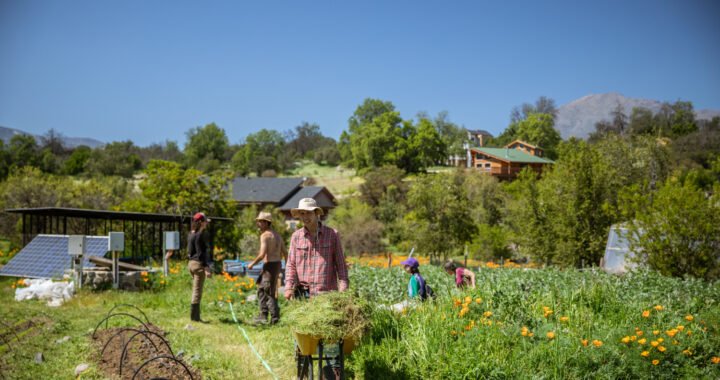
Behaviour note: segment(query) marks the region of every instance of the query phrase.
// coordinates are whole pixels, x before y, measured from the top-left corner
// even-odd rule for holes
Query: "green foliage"
[[[73,175],[77,175],[82,173],[86,171],[88,163],[91,158],[92,154],[92,150],[88,147],[83,145],[78,147],[74,149],[69,158],[63,163],[62,172],[64,174]]]
[[[8,147],[12,164],[12,167],[18,168],[28,166],[36,166],[39,162],[40,158],[39,153],[39,148],[35,139],[35,138],[29,135],[18,134],[13,136],[10,140]]]
[[[553,159],[557,156],[555,150],[561,139],[559,133],[554,127],[554,119],[552,115],[546,114],[531,113],[524,119],[510,126],[503,134],[503,139],[506,140],[505,144],[518,139],[543,148],[547,157]]]
[[[384,247],[382,242],[383,228],[383,224],[375,219],[372,208],[356,198],[346,198],[334,209],[329,218],[328,224],[337,230],[340,235],[344,251],[349,255],[381,252]]]
[[[446,158],[446,146],[431,120],[424,118],[415,125],[410,121],[404,121],[391,103],[372,99],[366,99],[349,120],[349,131],[342,133],[338,147],[342,158],[357,169],[372,168],[388,165],[394,165],[409,173],[422,172],[428,167]]]
[[[434,266],[421,266],[420,271],[434,289],[439,289],[439,299],[413,306],[404,313],[396,313],[377,307],[372,316],[372,328],[367,337],[349,358],[347,365],[356,378],[443,379],[484,378],[525,378],[529,375],[540,378],[716,378],[720,372],[720,367],[710,362],[720,342],[720,329],[717,324],[720,308],[717,298],[718,284],[703,281],[670,279],[651,272],[640,272],[618,277],[592,271],[574,271],[495,269],[476,269],[477,289],[460,292],[453,287],[452,278]],[[350,285],[360,294],[387,304],[403,300],[408,277],[400,269],[352,268]],[[652,347],[650,342],[662,337],[665,354]],[[644,350],[651,352],[647,359],[639,354]],[[641,317],[644,310],[648,310],[648,318]],[[478,352],[482,352],[482,360],[476,360]],[[693,354],[682,353],[688,348]],[[647,338],[642,345],[639,338]]]
[[[234,218],[238,211],[228,196],[227,184],[230,179],[229,173],[220,172],[205,176],[199,170],[191,168],[183,169],[179,163],[156,160],[152,160],[144,172],[146,176],[145,180],[140,183],[141,196],[135,199],[131,199],[123,203],[122,208],[129,211],[157,213],[166,213],[176,215],[191,215],[196,212],[201,211],[208,215]],[[233,223],[227,223],[217,229],[214,244],[230,252],[236,252],[238,248],[239,232]]]
[[[462,184],[462,177],[456,173],[451,175],[423,175],[418,177],[408,192],[408,207],[410,211],[403,217],[407,235],[412,245],[416,246],[421,253],[426,252],[435,257],[441,254],[445,257],[449,253],[462,249],[465,243],[470,242],[476,231],[476,227],[470,216],[468,200]]]
[[[396,188],[395,194],[402,199],[407,191],[407,186],[403,181],[404,171],[394,166],[385,166],[369,170],[363,176],[365,182],[359,186],[362,201],[375,208],[387,193],[389,188],[392,187]]]
[[[272,130],[263,129],[255,133],[251,134],[246,137],[245,143],[235,154],[232,159],[232,166],[238,175],[246,175],[254,171],[260,177],[264,171],[272,170],[276,172],[281,172],[287,169],[290,165],[288,153],[285,150],[285,141],[279,132]]]
[[[195,167],[204,172],[210,172],[218,169],[221,163],[227,159],[226,155],[229,148],[229,143],[225,130],[219,127],[214,122],[201,127],[197,127],[189,130],[186,134],[187,140],[184,151],[188,165]]]
[[[469,248],[472,258],[489,261],[499,261],[504,259],[508,259],[512,257],[512,252],[508,245],[510,245],[509,232],[504,226],[498,225],[478,224],[478,232]]]
[[[113,142],[93,150],[91,158],[87,164],[89,172],[97,175],[112,176],[119,176],[127,178],[132,177],[135,172],[141,169],[142,163],[139,156],[139,149],[131,140],[121,142]]]
[[[665,275],[678,277],[687,275],[708,279],[720,278],[720,212],[720,205],[716,195],[709,196],[690,181],[683,183],[671,178],[651,197],[643,197],[633,186],[623,193],[623,213],[628,220],[629,240],[638,260],[647,264]],[[720,186],[716,185],[716,192]]]

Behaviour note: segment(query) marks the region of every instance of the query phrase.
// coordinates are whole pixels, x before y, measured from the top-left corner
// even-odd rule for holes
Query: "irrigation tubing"
[[[230,311],[231,311],[232,317],[238,328],[243,334],[249,345],[251,349],[262,363],[263,365],[273,377],[276,380],[280,380],[277,376],[273,371],[269,365],[256,350],[251,341],[245,330],[240,325],[235,315],[232,303],[228,303]]]

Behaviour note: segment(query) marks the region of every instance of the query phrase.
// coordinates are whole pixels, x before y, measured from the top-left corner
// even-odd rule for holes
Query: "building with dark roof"
[[[239,206],[252,205],[256,205],[260,207],[271,206],[279,208],[286,216],[289,220],[291,218],[290,210],[297,207],[300,199],[305,198],[312,198],[316,200],[318,204],[326,214],[331,210],[336,207],[336,199],[328,189],[322,186],[302,186],[304,178],[297,178],[238,177],[233,180],[232,187],[232,196]]]

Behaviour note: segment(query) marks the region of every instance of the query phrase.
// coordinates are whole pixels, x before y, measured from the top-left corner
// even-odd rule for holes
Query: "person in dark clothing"
[[[191,321],[201,321],[200,314],[200,304],[202,297],[203,287],[205,279],[212,276],[212,269],[213,264],[212,249],[209,240],[208,232],[206,230],[210,219],[207,218],[204,213],[198,212],[193,217],[191,227],[191,231],[188,236],[188,254],[189,256],[188,269],[193,278],[193,282],[191,304]]]
[[[267,324],[268,312],[271,318],[270,323],[274,324],[278,322],[280,317],[279,308],[277,302],[276,288],[281,269],[281,260],[286,259],[287,253],[283,239],[279,233],[272,229],[272,215],[268,212],[260,212],[256,220],[256,224],[260,232],[260,245],[259,252],[256,258],[248,265],[248,269],[252,269],[258,262],[263,261],[262,271],[258,277],[257,284],[258,299],[260,308],[260,313],[254,320],[254,324]]]

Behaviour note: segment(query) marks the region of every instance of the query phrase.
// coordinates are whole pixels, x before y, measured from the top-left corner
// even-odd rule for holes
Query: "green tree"
[[[384,251],[384,244],[382,243],[383,229],[383,224],[374,218],[372,207],[355,198],[349,198],[342,201],[333,211],[328,220],[328,224],[337,230],[341,237],[344,251],[349,255],[360,255],[366,253],[378,253]]]
[[[387,113],[395,112],[395,106],[389,101],[384,101],[370,98],[366,98],[361,105],[357,107],[355,111],[348,121],[349,133],[354,133],[362,126],[370,123],[378,117]]]
[[[652,111],[646,108],[642,107],[634,107],[631,113],[628,127],[631,134],[635,135],[652,134],[657,135],[656,125],[654,120]]]
[[[184,151],[188,165],[195,167],[205,172],[210,172],[218,169],[221,163],[227,160],[226,154],[229,148],[229,143],[225,130],[219,127],[214,122],[201,127],[197,127],[189,130],[186,134],[187,140]]]
[[[11,167],[11,162],[12,156],[7,147],[2,139],[0,139],[0,181],[4,180],[9,174]]]
[[[35,138],[29,135],[17,134],[12,137],[8,147],[13,167],[38,166],[39,158],[39,149],[37,144]]]
[[[247,136],[244,144],[235,154],[232,159],[232,167],[239,175],[246,175],[251,172],[255,172],[259,177],[265,170],[272,170],[277,172],[284,171],[291,164],[285,155],[285,141],[279,132],[272,130],[263,129]]]
[[[198,170],[193,168],[183,169],[179,163],[156,160],[152,160],[144,171],[146,177],[139,185],[141,192],[141,196],[123,203],[123,209],[140,212],[165,213],[176,215],[191,215],[198,211],[203,211],[208,215],[232,218],[236,218],[237,210],[234,204],[229,198],[227,185],[231,177],[229,173],[219,172],[207,176]],[[219,223],[215,240],[215,245],[223,248],[229,252],[238,252],[239,231],[233,223]]]
[[[635,188],[630,188],[622,194],[624,215],[627,219],[628,237],[632,250],[637,254],[636,259],[665,275],[680,277],[688,275],[709,280],[717,279],[720,275],[720,203],[717,198],[719,188],[716,184],[714,196],[710,196],[690,182],[682,183],[675,179],[670,179],[661,186],[653,197],[642,196]]]
[[[389,187],[393,187],[397,190],[393,193],[398,197],[397,201],[402,201],[407,191],[407,185],[402,181],[405,174],[403,170],[393,166],[389,165],[369,170],[363,175],[364,181],[359,187],[361,195],[361,200],[372,207],[376,207],[387,193]]]
[[[462,186],[462,179],[454,175],[425,175],[419,176],[408,192],[408,207],[410,212],[405,215],[404,222],[410,243],[415,246],[422,252],[426,252],[435,258],[441,256],[445,259],[448,254],[460,251],[464,245],[472,240],[477,231],[469,213],[468,199]]]
[[[82,173],[86,171],[88,163],[92,154],[92,150],[88,147],[83,145],[79,146],[73,150],[70,156],[63,164],[62,170],[61,170],[63,174],[73,175],[77,175]]]
[[[526,119],[517,123],[516,130],[513,139],[519,139],[531,144],[539,146],[544,149],[546,156],[552,159],[557,157],[556,148],[561,140],[559,133],[554,127],[554,121],[552,116],[548,114],[538,114],[534,113],[528,115]]]
[[[120,142],[113,142],[101,147],[94,149],[88,164],[88,169],[91,173],[108,176],[114,175],[129,178],[137,171],[141,169],[142,163],[139,157],[139,149],[131,140]]]

